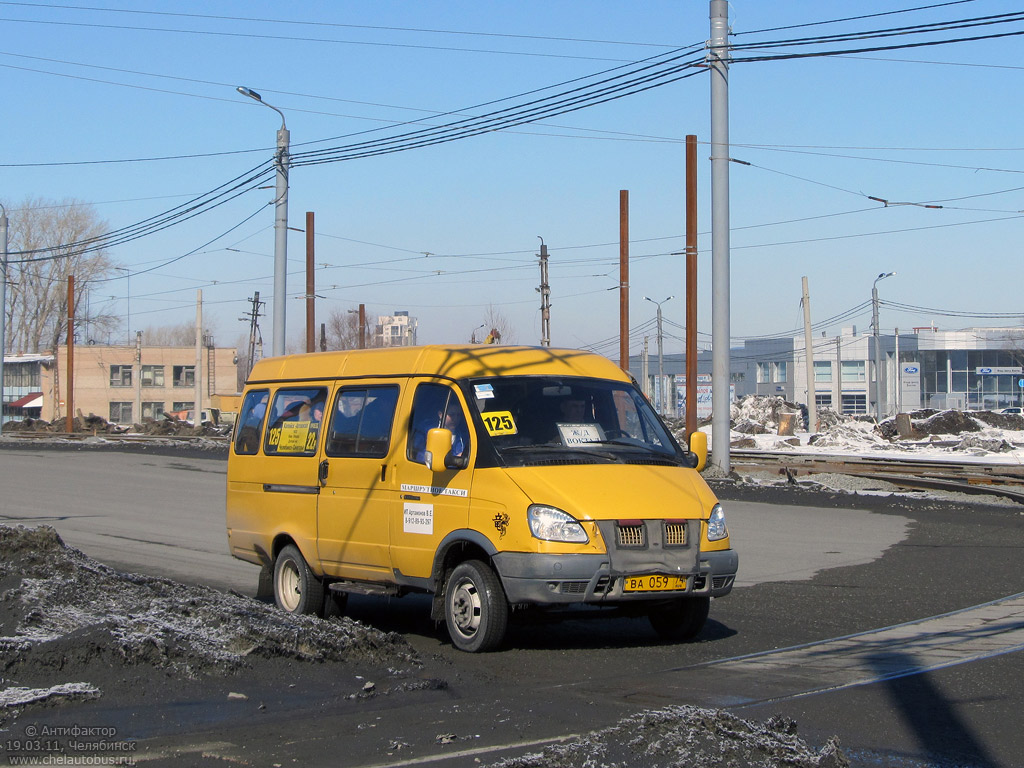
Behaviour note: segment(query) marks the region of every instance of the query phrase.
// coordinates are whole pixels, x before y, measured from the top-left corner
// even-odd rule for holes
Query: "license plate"
[[[681,576],[652,574],[652,575],[624,577],[624,591],[629,592],[664,591],[681,591],[686,589],[686,578]]]

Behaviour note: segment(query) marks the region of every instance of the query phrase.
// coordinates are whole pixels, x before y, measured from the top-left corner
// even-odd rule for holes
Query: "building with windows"
[[[948,332],[928,327],[915,329],[909,334],[879,335],[879,357],[876,361],[874,335],[846,327],[836,337],[815,337],[812,342],[813,384],[809,388],[804,336],[749,340],[741,353],[747,362],[748,380],[755,382],[756,395],[780,395],[793,402],[806,403],[812,390],[817,404],[850,415],[876,413],[876,402],[881,394],[880,412],[883,416],[924,408],[974,410],[992,410],[1023,404],[1024,395],[1024,328],[973,328]]]
[[[410,317],[408,311],[397,311],[391,316],[378,316],[375,331],[375,347],[413,346],[417,345],[417,332],[418,322],[416,318]]]
[[[130,424],[163,417],[165,413],[194,409],[196,387],[196,351],[194,347],[167,347],[82,345],[74,347],[74,411],[97,415],[116,423]],[[66,417],[67,367],[67,347],[60,347],[55,355],[25,355],[4,357],[3,421],[21,420],[27,417],[53,421]],[[201,383],[204,406],[208,406],[214,394],[235,394],[238,390],[235,348],[216,348],[211,344],[203,348],[201,366]]]

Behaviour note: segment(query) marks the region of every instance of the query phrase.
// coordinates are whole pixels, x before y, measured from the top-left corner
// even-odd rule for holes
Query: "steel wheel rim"
[[[478,588],[471,579],[461,579],[453,589],[449,604],[449,611],[457,631],[464,637],[473,637],[479,629],[482,618],[482,601]]]
[[[282,563],[278,573],[277,582],[277,593],[283,608],[289,612],[294,612],[298,607],[301,597],[301,582],[297,566],[293,560],[289,559]]]

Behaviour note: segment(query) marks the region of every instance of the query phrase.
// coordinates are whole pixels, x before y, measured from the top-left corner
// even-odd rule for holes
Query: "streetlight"
[[[265,102],[260,94],[248,88],[240,86],[235,89],[241,94],[254,100],[278,113],[282,120],[281,128],[277,132],[277,154],[275,160],[277,169],[276,188],[274,295],[273,310],[272,352],[274,356],[283,355],[285,351],[285,334],[287,275],[287,245],[289,142],[289,132],[286,127],[284,113],[279,109]]]
[[[3,360],[6,348],[5,328],[6,308],[6,294],[8,259],[8,221],[5,207],[0,203],[0,270],[2,274],[0,278],[0,437],[2,437],[3,417],[3,395],[4,389]]]
[[[674,298],[674,294],[659,302],[645,296],[642,298],[656,304],[657,308],[657,334],[658,356],[658,386],[657,390],[659,397],[659,411],[663,416],[665,413],[665,399],[666,395],[664,385],[663,352],[662,313],[661,305]]]
[[[881,412],[881,359],[879,325],[879,302],[877,288],[877,282],[896,274],[895,272],[880,273],[873,283],[872,290],[872,307],[875,360],[876,364],[875,373],[876,419],[880,422],[882,417]]]

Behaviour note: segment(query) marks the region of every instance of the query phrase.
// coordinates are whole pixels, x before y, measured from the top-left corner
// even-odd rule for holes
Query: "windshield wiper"
[[[609,452],[582,447],[545,444],[533,445],[511,446],[498,449],[500,453],[526,453],[531,452],[542,453],[575,454],[590,457],[600,457],[612,462],[619,462],[619,457]]]

